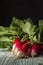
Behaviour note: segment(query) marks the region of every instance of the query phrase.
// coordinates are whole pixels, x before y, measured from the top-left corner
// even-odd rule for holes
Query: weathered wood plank
[[[11,53],[7,51],[8,52],[0,52],[0,65],[43,65],[43,56],[41,57],[42,56],[38,57],[34,58],[36,57],[32,58],[28,57],[30,58],[26,58],[15,60],[8,57],[12,54]]]

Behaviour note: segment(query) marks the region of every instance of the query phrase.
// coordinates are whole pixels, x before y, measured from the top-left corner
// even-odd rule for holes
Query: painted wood
[[[4,52],[0,52],[0,65],[43,65],[43,56],[38,57],[34,58],[36,57],[32,58],[33,57],[29,58],[31,57],[27,58],[26,58],[15,60],[8,57],[11,55],[11,52],[6,51]]]

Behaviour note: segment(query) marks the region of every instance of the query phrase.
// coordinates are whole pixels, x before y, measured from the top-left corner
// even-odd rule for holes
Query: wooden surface
[[[11,52],[5,51],[0,51],[0,65],[43,65],[43,57],[39,56],[41,57],[37,57],[31,58],[33,57],[29,58],[31,57],[27,58],[26,58],[15,60],[8,57],[11,55]]]

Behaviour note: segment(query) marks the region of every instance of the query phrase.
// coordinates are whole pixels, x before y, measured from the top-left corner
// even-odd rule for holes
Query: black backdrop
[[[36,24],[37,24],[39,19],[43,19],[43,0],[27,0],[29,1],[25,0],[2,0],[4,1],[1,0],[0,3],[0,25],[5,26],[9,26],[11,22],[12,18],[12,17],[16,17],[22,19],[28,18],[32,18],[32,19],[35,25]]]

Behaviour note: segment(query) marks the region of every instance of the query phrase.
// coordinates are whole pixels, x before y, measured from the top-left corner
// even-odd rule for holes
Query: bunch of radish
[[[40,45],[40,43],[36,42],[35,41],[33,45],[32,46],[29,39],[27,39],[23,42],[20,38],[16,38],[14,41],[12,49],[12,51],[15,56],[14,58],[16,59],[19,58],[27,56],[28,58],[29,55],[33,57],[36,56],[37,56],[41,53],[43,53],[43,45]]]

